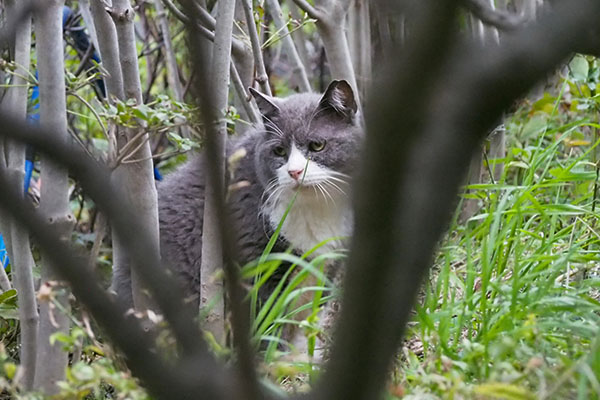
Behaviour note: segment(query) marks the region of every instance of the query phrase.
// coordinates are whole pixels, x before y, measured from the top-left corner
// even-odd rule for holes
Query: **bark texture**
[[[204,325],[215,337],[219,342],[223,343],[225,338],[224,324],[225,314],[223,295],[223,282],[216,278],[218,272],[223,270],[223,252],[221,231],[218,210],[224,198],[223,187],[225,172],[225,144],[227,136],[227,128],[226,123],[222,116],[228,102],[229,85],[230,81],[231,41],[235,8],[235,0],[222,0],[218,5],[215,35],[211,60],[211,77],[209,85],[209,95],[214,102],[210,105],[215,119],[207,122],[215,127],[206,133],[215,136],[210,140],[215,144],[213,165],[206,165],[207,170],[214,167],[216,172],[210,176],[206,186],[202,239],[202,254],[200,278],[201,286],[201,298],[200,305],[203,309],[209,304],[215,304],[207,312]],[[210,157],[206,157],[207,163],[211,162]]]
[[[356,96],[356,100],[360,110],[362,109],[361,102],[358,94],[360,93],[356,78],[346,34],[347,27],[346,18],[351,0],[326,0],[314,7],[305,0],[294,0],[294,2],[312,18],[316,19],[317,28],[320,34],[326,53],[332,79],[337,80],[346,80],[352,87]]]
[[[126,130],[127,141],[137,141],[131,148],[136,149],[130,160],[118,166],[114,173],[114,179],[121,186],[127,188],[128,200],[133,206],[138,218],[144,223],[144,228],[152,238],[153,245],[146,250],[153,256],[160,260],[157,195],[154,179],[152,156],[147,134],[139,134],[144,127]],[[138,104],[142,104],[142,92],[140,79],[133,21],[134,17],[134,11],[130,4],[129,0],[114,0],[111,14],[116,27],[119,49],[119,58],[123,79],[123,91],[126,99],[133,99]],[[134,307],[138,310],[143,311],[151,308],[150,301],[138,275],[144,273],[144,265],[132,266],[130,256],[123,243],[123,239],[117,233],[113,238],[113,246],[115,270],[131,270],[131,287]]]
[[[33,272],[34,262],[31,252],[29,234],[23,227],[11,218],[10,223],[11,251],[11,261],[14,285],[18,292],[20,331],[20,364],[22,371],[22,387],[27,390],[32,389],[35,373],[38,324],[38,311],[34,285]],[[15,37],[14,58],[17,68],[13,81],[14,87],[9,88],[8,108],[15,117],[25,122],[27,111],[28,83],[23,78],[29,75],[31,43],[31,15],[18,25]],[[22,190],[24,178],[25,148],[21,143],[10,141],[8,145],[8,174],[13,187]],[[15,18],[19,13],[15,3],[11,2],[9,11],[11,18]],[[24,195],[21,201],[26,201]]]
[[[55,131],[63,141],[68,141],[67,128],[62,29],[62,14],[64,1],[58,0],[45,1],[45,6],[37,10],[35,17],[36,21],[35,27],[37,42],[36,48],[38,64],[40,95],[40,124]],[[63,351],[59,342],[50,345],[50,336],[58,331],[68,336],[70,323],[68,313],[70,309],[69,300],[69,292],[66,287],[55,283],[58,277],[54,270],[57,265],[53,265],[42,253],[44,261],[42,267],[42,287],[53,288],[52,294],[41,299],[39,304],[40,314],[34,387],[48,395],[56,394],[59,389],[56,383],[65,378],[65,371],[68,361],[68,353]],[[68,172],[63,166],[46,157],[42,157],[40,213],[55,230],[57,237],[65,241],[69,240],[74,221],[73,217],[70,213],[68,195],[69,191]]]

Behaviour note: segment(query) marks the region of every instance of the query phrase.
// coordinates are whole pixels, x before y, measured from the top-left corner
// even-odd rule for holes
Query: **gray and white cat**
[[[271,235],[281,220],[295,193],[297,197],[282,227],[280,237],[272,252],[284,252],[291,246],[299,256],[327,238],[349,236],[352,230],[352,214],[349,199],[349,186],[363,132],[357,118],[357,107],[351,87],[344,81],[333,81],[323,95],[309,93],[292,95],[284,99],[270,97],[251,90],[263,118],[263,123],[251,129],[241,137],[229,141],[226,148],[228,156],[243,148],[246,154],[236,165],[230,185],[246,181],[229,194],[228,205],[240,259],[242,264],[260,257]],[[182,284],[185,296],[197,302],[200,286],[200,274],[205,177],[202,156],[197,156],[167,178],[158,186],[161,247],[163,261],[169,264]],[[263,288],[261,297],[267,296],[281,278],[280,274],[271,278]],[[327,242],[319,251],[329,251],[343,246],[342,239]]]

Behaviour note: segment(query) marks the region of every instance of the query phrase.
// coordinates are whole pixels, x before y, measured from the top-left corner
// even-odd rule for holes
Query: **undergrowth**
[[[478,199],[481,206],[480,212],[461,225],[456,217],[441,244],[432,273],[424,288],[423,299],[417,307],[414,321],[409,327],[405,345],[399,355],[390,390],[390,397],[461,399],[465,398],[500,399],[600,399],[600,286],[598,209],[596,195],[598,180],[597,158],[598,136],[598,98],[594,93],[598,73],[596,61],[578,57],[570,65],[585,64],[585,73],[575,74],[572,68],[556,96],[548,94],[534,103],[525,102],[506,122],[508,145],[506,160],[495,160],[504,165],[503,174],[497,182],[469,186],[471,197]]]

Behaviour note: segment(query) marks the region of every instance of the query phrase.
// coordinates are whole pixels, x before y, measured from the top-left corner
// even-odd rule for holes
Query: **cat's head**
[[[263,118],[263,128],[255,150],[255,162],[258,175],[262,184],[268,192],[276,189],[283,190],[295,190],[300,187],[300,192],[319,194],[338,194],[346,184],[353,170],[362,137],[362,131],[357,116],[357,106],[352,89],[346,81],[333,81],[323,95],[309,93],[297,94],[282,99],[266,96],[251,89]]]

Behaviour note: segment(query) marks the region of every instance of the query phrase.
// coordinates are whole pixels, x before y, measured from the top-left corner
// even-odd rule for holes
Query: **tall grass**
[[[574,102],[596,102],[596,97],[579,98],[563,96],[568,83],[573,90],[574,80],[566,80],[557,98],[548,95],[532,105],[525,103],[506,124],[510,144],[505,163],[504,173],[499,182],[469,186],[481,203],[481,211],[462,226],[454,221],[440,246],[433,271],[424,289],[395,372],[391,394],[408,394],[407,398],[600,399],[600,287],[598,210],[594,205],[598,177],[594,155],[599,142],[594,134],[600,127],[587,118],[597,113],[572,112]]]

